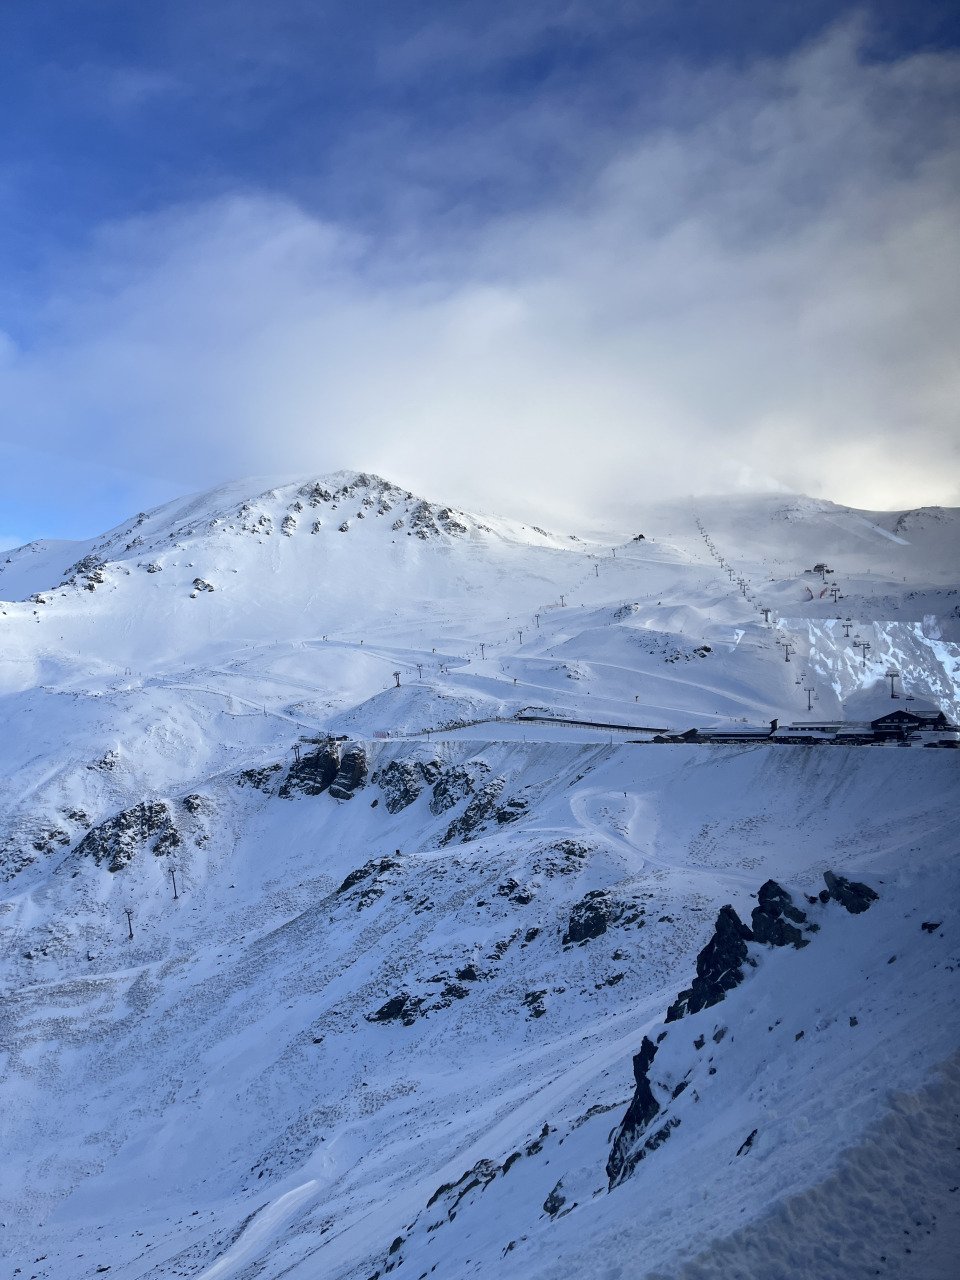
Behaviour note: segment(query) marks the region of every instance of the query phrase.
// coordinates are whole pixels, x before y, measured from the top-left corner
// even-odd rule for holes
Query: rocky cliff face
[[[788,890],[770,879],[758,891],[758,903],[751,915],[752,927],[745,925],[731,905],[721,907],[712,936],[697,958],[697,974],[690,988],[681,992],[666,1013],[665,1026],[718,1004],[743,981],[749,968],[756,965],[747,944],[800,949],[807,946],[820,926],[795,904]],[[665,1029],[653,1040],[644,1035],[639,1053],[634,1058],[635,1094],[615,1135],[606,1166],[610,1189],[627,1178],[648,1155],[662,1145],[682,1120],[672,1105],[688,1087],[698,1061],[694,1058],[684,1076],[671,1084],[655,1081],[654,1064],[659,1046],[666,1035]],[[812,904],[824,905],[834,899],[853,914],[864,911],[878,895],[866,884],[849,881],[828,872],[824,876],[827,887]],[[712,1035],[717,1044],[727,1034],[727,1027],[718,1027]],[[699,1053],[706,1045],[705,1035],[696,1038],[693,1047]]]
[[[181,837],[174,822],[172,813],[166,802],[158,800],[150,802],[143,802],[91,829],[76,847],[76,854],[81,857],[91,857],[98,863],[106,862],[111,872],[118,872],[131,861],[140,850],[148,849],[158,856],[170,852],[181,844]]]
[[[365,783],[368,771],[367,755],[363,745],[353,744],[343,750],[338,770],[329,788],[329,795],[340,800],[349,800]]]
[[[329,788],[336,778],[341,766],[340,743],[332,738],[318,744],[314,751],[303,754],[290,768],[277,793],[284,798],[290,798],[297,794],[312,796],[321,794]]]

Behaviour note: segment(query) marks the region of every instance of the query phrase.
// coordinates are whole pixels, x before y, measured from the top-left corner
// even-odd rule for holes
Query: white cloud
[[[624,137],[597,177],[585,163],[582,187],[563,202],[465,229],[455,244],[426,227],[376,243],[320,221],[286,199],[251,193],[102,229],[87,256],[65,266],[25,351],[7,346],[0,369],[0,413],[42,448],[71,451],[196,487],[247,472],[300,472],[352,465],[374,468],[449,500],[547,514],[595,508],[605,500],[769,483],[870,507],[960,501],[957,262],[952,251],[960,176],[957,58],[937,54],[866,66],[858,57],[856,31],[849,27],[782,63],[768,62],[740,75],[712,73],[677,84],[679,125]]]

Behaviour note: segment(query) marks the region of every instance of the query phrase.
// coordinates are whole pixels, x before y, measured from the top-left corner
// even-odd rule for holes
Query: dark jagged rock
[[[438,535],[440,530],[434,518],[434,514],[429,504],[422,500],[412,510],[409,515],[411,529],[417,537],[425,540],[432,535]]]
[[[842,905],[849,913],[858,914],[868,909],[871,903],[878,899],[878,893],[864,883],[850,881],[827,870],[824,875],[828,896]]]
[[[794,905],[790,894],[774,880],[769,880],[759,889],[758,904],[752,911],[752,933],[755,941],[774,946],[792,945],[799,949],[809,944],[809,939],[805,938],[797,926],[807,923],[807,914]]]
[[[543,1210],[549,1217],[554,1218],[566,1203],[566,1198],[562,1192],[562,1179],[560,1179],[547,1196],[543,1204]]]
[[[365,1015],[366,1019],[371,1022],[384,1023],[392,1021],[399,1021],[408,1026],[413,1024],[419,1015],[422,1001],[406,992],[402,992],[388,1000],[375,1012]]]
[[[329,794],[336,799],[348,800],[364,785],[368,770],[366,751],[361,744],[352,744],[343,751],[337,773],[329,788]]]
[[[627,1176],[645,1155],[642,1145],[638,1149],[638,1140],[660,1112],[660,1105],[653,1093],[649,1076],[649,1071],[657,1052],[657,1046],[644,1035],[639,1052],[633,1057],[633,1067],[636,1086],[635,1093],[616,1135],[606,1166],[606,1171],[611,1187]]]
[[[690,989],[682,991],[668,1010],[665,1021],[669,1023],[713,1005],[722,1000],[726,992],[737,986],[743,979],[743,965],[748,959],[747,942],[753,939],[751,931],[741,920],[731,905],[727,904],[719,912],[713,936],[697,957],[697,975]]]
[[[529,905],[533,900],[535,895],[532,889],[521,885],[512,877],[498,886],[496,892],[498,896],[505,897],[517,905]]]
[[[434,785],[432,798],[429,807],[431,812],[437,816],[456,805],[459,801],[474,793],[474,774],[487,772],[487,766],[477,761],[473,770],[469,771],[463,766],[456,766],[441,774]]]
[[[567,929],[562,938],[563,945],[583,942],[601,936],[611,925],[636,923],[640,918],[641,911],[631,911],[627,905],[610,897],[606,890],[594,890],[587,893],[583,899],[572,908]]]
[[[59,585],[81,585],[85,590],[93,591],[97,585],[103,584],[106,580],[104,571],[106,562],[98,554],[90,553],[64,571],[64,579]]]
[[[547,992],[545,989],[527,992],[523,998],[523,1003],[528,1010],[528,1017],[532,1019],[542,1017],[546,1012],[546,1008],[544,1002]]]
[[[252,768],[241,771],[236,778],[237,784],[241,786],[251,786],[262,791],[268,791],[273,780],[272,775],[282,770],[282,764],[276,763],[258,768]]]
[[[780,884],[769,879],[758,892],[758,905],[752,913],[753,930],[744,924],[730,904],[721,908],[712,938],[697,956],[697,975],[689,989],[681,992],[666,1014],[666,1024],[718,1004],[728,992],[744,980],[744,964],[752,964],[746,945],[751,941],[772,946],[804,946],[811,940],[802,935],[801,926],[807,932],[817,930]],[[635,1094],[614,1139],[606,1169],[611,1189],[630,1174],[641,1159],[661,1145],[680,1122],[679,1116],[670,1113],[673,1103],[684,1093],[697,1066],[696,1061],[679,1081],[674,1068],[673,1078],[656,1082],[665,1101],[661,1104],[654,1092],[649,1072],[660,1044],[669,1034],[665,1027],[654,1041],[645,1036],[634,1060]],[[854,913],[867,909],[877,894],[866,885],[849,882],[828,872],[825,876],[827,888],[820,899],[835,898]],[[727,1026],[717,1026],[711,1035],[717,1045],[727,1036]],[[756,1136],[756,1130],[742,1143],[737,1156],[749,1150]],[[704,1033],[693,1039],[694,1050],[701,1051],[707,1043]],[[647,1137],[652,1121],[658,1120],[658,1129]],[[803,1029],[795,1034],[795,1042],[804,1039]],[[715,1075],[716,1067],[708,1064],[707,1075]],[[856,1018],[851,1017],[850,1026],[858,1025]]]
[[[282,798],[289,798],[298,792],[311,796],[318,795],[327,790],[337,777],[341,764],[339,743],[331,739],[318,746],[316,751],[304,755],[290,767],[278,793]]]
[[[496,812],[494,816],[497,823],[502,825],[515,821],[522,816],[527,809],[527,802],[520,798],[514,797],[507,800]]]
[[[538,850],[537,855],[531,866],[531,873],[551,878],[560,876],[577,874],[582,871],[585,863],[592,851],[590,847],[573,840],[562,840]]]
[[[181,802],[184,808],[192,815],[211,811],[213,807],[212,801],[207,797],[199,793],[191,793],[184,797]]]
[[[299,495],[305,499],[311,507],[316,507],[322,502],[330,502],[332,498],[332,493],[318,482],[314,482],[303,486],[298,491]]]
[[[450,1192],[457,1192],[456,1196],[451,1198],[451,1202],[447,1206],[447,1217],[452,1220],[455,1215],[456,1209],[462,1199],[473,1190],[486,1187],[497,1175],[508,1171],[508,1167],[497,1164],[491,1160],[486,1158],[480,1160],[454,1183],[444,1184],[433,1193],[427,1203],[427,1208],[431,1207],[444,1197],[450,1197]],[[515,1162],[512,1157],[510,1163]]]
[[[193,587],[196,592],[212,592],[216,589],[210,582],[197,576],[193,581]]]
[[[738,1149],[735,1155],[739,1156],[748,1151],[752,1146],[758,1132],[755,1128],[747,1137]]]
[[[396,814],[416,801],[426,786],[431,786],[439,779],[440,767],[438,761],[401,761],[395,760],[390,762],[375,774],[372,780],[380,786],[385,795],[385,806],[390,814]]]
[[[461,816],[452,823],[440,841],[445,845],[456,839],[467,839],[493,817],[498,804],[499,797],[506,783],[505,777],[499,776],[486,783],[475,793]]]
[[[445,532],[453,534],[462,534],[468,532],[467,526],[458,520],[452,511],[448,508],[442,507],[437,512],[437,521]]]
[[[374,859],[349,873],[336,891],[338,895],[346,893],[360,885],[364,886],[359,898],[357,910],[359,910],[383,895],[386,887],[382,881],[390,872],[400,868],[402,863],[392,858],[385,857],[378,859]]]
[[[62,828],[46,825],[41,825],[34,830],[31,837],[31,846],[37,852],[43,854],[50,854],[59,846],[68,845],[71,841],[70,834]]]
[[[162,801],[142,803],[117,815],[89,831],[77,846],[76,852],[80,857],[91,856],[99,864],[107,861],[110,872],[118,872],[131,861],[140,847],[151,847],[157,857],[181,845],[181,839],[167,805]]]

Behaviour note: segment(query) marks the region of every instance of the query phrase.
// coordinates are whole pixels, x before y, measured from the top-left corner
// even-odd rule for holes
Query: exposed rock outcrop
[[[562,1190],[563,1182],[560,1178],[546,1198],[543,1204],[543,1210],[549,1217],[553,1218],[558,1215],[566,1203],[566,1198]]]
[[[440,775],[440,764],[434,760],[399,761],[394,759],[373,775],[372,781],[380,786],[385,796],[385,806],[390,814],[396,814],[416,801],[425,788],[434,784]]]
[[[365,783],[368,771],[368,765],[366,751],[362,745],[355,743],[344,749],[341,756],[339,768],[329,788],[330,796],[342,800],[349,800]]]
[[[653,1092],[649,1076],[650,1069],[657,1052],[657,1046],[644,1035],[639,1052],[632,1058],[636,1089],[633,1097],[615,1138],[606,1166],[606,1172],[611,1186],[627,1175],[646,1154],[644,1147],[636,1149],[637,1135],[644,1133],[660,1112],[660,1105]]]
[[[753,939],[753,933],[741,920],[731,905],[727,904],[719,911],[713,936],[698,955],[696,963],[697,975],[690,988],[680,992],[675,1002],[669,1007],[666,1017],[667,1024],[711,1006],[722,1000],[727,991],[737,986],[743,979],[743,966],[748,960],[747,942]]]
[[[755,941],[774,946],[783,946],[791,944],[798,948],[808,945],[809,939],[804,937],[797,925],[807,924],[807,916],[802,910],[795,906],[789,893],[773,880],[769,880],[759,889],[758,904],[752,911],[752,933]]]
[[[146,848],[158,856],[168,853],[183,843],[166,802],[159,801],[143,802],[91,829],[78,844],[75,852],[82,857],[90,856],[99,864],[107,861],[110,872],[117,872],[132,861],[138,850]]]
[[[437,816],[456,805],[460,801],[473,793],[476,776],[489,772],[488,768],[481,760],[473,763],[471,771],[461,765],[455,766],[443,772],[435,783],[429,807],[431,812]]]
[[[401,869],[401,862],[395,858],[383,857],[378,859],[372,859],[361,867],[355,869],[348,874],[336,891],[339,896],[348,893],[360,886],[361,890],[357,898],[357,910],[360,910],[383,895],[389,883],[389,873]]]
[[[484,784],[472,797],[462,815],[451,824],[441,840],[441,844],[445,845],[457,839],[464,840],[469,839],[482,826],[494,817],[498,807],[499,798],[506,784],[506,778],[497,776]]]
[[[105,572],[106,563],[102,557],[94,553],[90,553],[64,571],[64,580],[58,585],[76,585],[90,591],[95,590],[96,586],[101,585],[106,581]]]
[[[71,843],[72,837],[68,831],[45,820],[33,821],[28,819],[20,822],[6,839],[0,840],[0,880],[10,879],[36,860],[37,855],[46,856]],[[64,815],[68,820],[88,825],[88,819],[81,811],[72,811]]]
[[[515,796],[510,798],[496,810],[494,817],[497,823],[501,825],[507,824],[517,820],[527,811],[528,806],[527,801],[520,797]]]
[[[337,777],[341,766],[340,745],[336,739],[329,739],[317,745],[317,750],[303,755],[291,765],[278,793],[282,798],[289,798],[298,793],[310,796],[318,795],[327,790]]]
[[[237,776],[236,781],[239,786],[251,786],[266,793],[272,784],[274,775],[282,770],[282,765],[278,763],[242,770]]]
[[[611,925],[637,923],[643,911],[615,899],[605,890],[594,890],[589,892],[571,910],[567,929],[562,938],[562,945],[584,942],[601,936]]]
[[[712,938],[697,956],[697,975],[689,989],[682,991],[666,1013],[666,1025],[715,1005],[744,980],[744,966],[755,964],[748,951],[748,943],[800,949],[812,940],[803,934],[816,932],[818,927],[776,881],[768,880],[758,892],[758,904],[752,912],[752,929],[744,924],[730,904],[720,909]],[[665,1028],[654,1041],[644,1035],[639,1053],[633,1058],[635,1094],[615,1135],[606,1168],[610,1189],[626,1178],[647,1155],[661,1145],[681,1122],[671,1106],[689,1086],[695,1062],[680,1079],[654,1081],[651,1071],[660,1043],[668,1033]],[[824,904],[834,898],[855,914],[866,909],[879,896],[867,885],[848,881],[828,871],[824,876],[828,889],[819,895]],[[711,1039],[718,1044],[728,1031],[722,1026],[715,1029]],[[704,1048],[707,1038],[702,1033],[692,1042],[698,1052]],[[738,1156],[751,1147],[756,1131],[739,1147]]]
[[[858,914],[868,909],[871,903],[879,898],[877,893],[864,883],[851,881],[828,871],[823,874],[827,888],[819,894],[822,901],[833,899],[842,905],[849,913]]]
[[[385,1023],[398,1020],[408,1027],[418,1019],[422,1002],[420,998],[413,996],[407,992],[402,992],[387,1001],[374,1012],[365,1015],[367,1021],[378,1023]]]

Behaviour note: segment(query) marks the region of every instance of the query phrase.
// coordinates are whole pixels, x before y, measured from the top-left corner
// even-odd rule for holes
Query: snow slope
[[[783,496],[639,507],[635,527],[597,543],[430,503],[367,474],[342,473],[264,490],[237,484],[144,514],[87,544],[23,547],[0,570],[0,606],[2,977],[0,1215],[9,1275],[155,1277],[569,1276],[949,1276],[956,1252],[957,974],[957,753],[920,748],[655,745],[637,729],[808,718],[867,718],[890,709],[890,663],[912,703],[959,714],[958,512],[869,513]],[[692,1072],[674,1107],[682,1123],[623,1183],[609,1190],[604,1167],[634,1084],[630,1060],[690,977],[722,904],[746,917],[765,879],[815,897],[828,869],[869,882],[880,899],[860,917],[831,902],[809,908],[818,930],[805,950],[754,948],[756,967],[722,1003],[672,1025],[661,1050],[665,1088]],[[579,728],[513,718],[518,711],[585,722]]]

